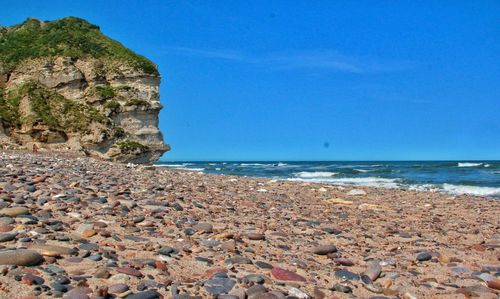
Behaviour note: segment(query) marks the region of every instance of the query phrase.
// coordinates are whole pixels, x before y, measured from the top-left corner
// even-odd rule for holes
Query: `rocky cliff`
[[[159,100],[159,89],[160,77],[156,67],[151,61],[129,50],[119,43],[103,35],[98,27],[78,18],[71,17],[49,22],[30,19],[20,25],[12,27],[0,27],[0,145],[5,148],[32,148],[34,144],[41,149],[78,151],[122,162],[147,163],[155,161],[170,148],[163,141],[163,137],[158,127],[158,115],[162,106]]]

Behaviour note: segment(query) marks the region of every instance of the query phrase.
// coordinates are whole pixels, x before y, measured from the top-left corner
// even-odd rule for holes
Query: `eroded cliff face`
[[[8,70],[0,64],[0,138],[0,144],[5,148],[14,148],[18,147],[32,149],[33,144],[42,149],[51,150],[71,150],[123,162],[148,163],[158,160],[169,148],[163,141],[163,136],[158,127],[158,115],[162,107],[159,98],[160,77],[157,71],[148,71],[118,59],[88,56],[78,57],[55,55],[48,57],[37,57],[24,59]]]

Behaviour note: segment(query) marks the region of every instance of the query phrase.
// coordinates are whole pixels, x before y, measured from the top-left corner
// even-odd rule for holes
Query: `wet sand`
[[[33,153],[0,150],[0,298],[172,298],[498,298],[500,290],[500,201],[475,196],[455,196],[439,193],[377,188],[351,188],[330,185],[206,174],[148,166],[133,167],[70,154]]]

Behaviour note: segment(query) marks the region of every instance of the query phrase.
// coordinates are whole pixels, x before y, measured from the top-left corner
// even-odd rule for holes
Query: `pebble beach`
[[[167,298],[279,299],[286,298],[500,298],[500,201],[483,197],[397,189],[346,187],[325,184],[208,174],[150,166],[120,164],[67,153],[34,153],[18,151],[0,151],[0,298],[126,298],[130,299]]]

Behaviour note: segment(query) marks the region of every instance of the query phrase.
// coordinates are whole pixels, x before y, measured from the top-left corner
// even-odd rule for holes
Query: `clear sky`
[[[0,22],[3,26],[17,24],[29,17],[51,20],[67,16],[81,17],[101,27],[103,32],[158,64],[162,76],[161,99],[165,107],[160,116],[160,127],[172,149],[163,160],[388,160],[411,159],[500,159],[500,1],[297,1],[238,1],[230,0],[170,1],[166,0],[116,1],[0,1]]]

